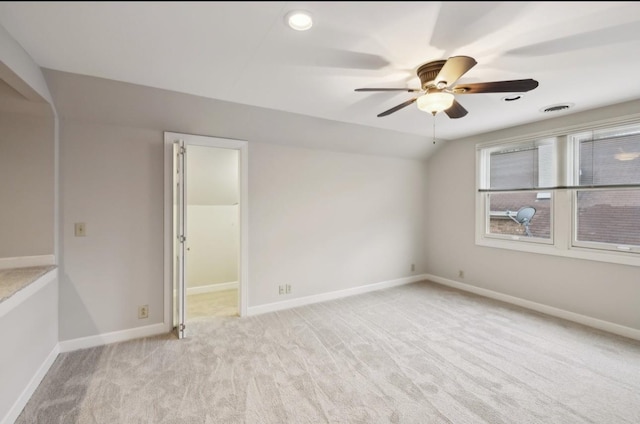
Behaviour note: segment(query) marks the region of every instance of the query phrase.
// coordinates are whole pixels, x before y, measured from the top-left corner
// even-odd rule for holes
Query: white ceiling
[[[455,95],[457,99],[470,113],[454,121],[441,113],[436,116],[436,136],[442,139],[453,139],[640,98],[640,2],[393,2],[0,2],[0,22],[41,67],[116,80],[344,122],[427,136],[432,136],[433,118],[412,105],[381,119],[375,115],[412,97],[412,92],[374,93],[353,92],[358,87],[420,87],[415,71],[421,64],[458,55],[472,56],[477,62],[458,82],[481,82],[533,78],[540,86],[513,103],[503,102],[504,93]],[[314,26],[307,32],[294,31],[284,24],[284,15],[292,9],[306,9],[314,15]],[[567,112],[541,113],[544,107],[566,103],[576,105]]]

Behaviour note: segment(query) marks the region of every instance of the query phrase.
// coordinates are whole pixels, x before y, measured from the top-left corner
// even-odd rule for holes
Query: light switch
[[[75,223],[75,236],[78,237],[82,237],[86,236],[86,227],[85,223]]]

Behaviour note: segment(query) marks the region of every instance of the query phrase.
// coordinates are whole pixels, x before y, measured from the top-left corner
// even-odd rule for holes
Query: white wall
[[[2,328],[2,342],[0,350],[0,422],[12,423],[17,416],[55,358],[58,339],[58,289],[54,270],[32,284],[41,288],[17,305],[12,307],[7,313],[0,314],[0,324]],[[23,394],[26,389],[29,393]],[[33,288],[29,286],[26,290]]]
[[[427,269],[430,274],[602,320],[640,330],[640,271],[638,267],[476,246],[475,241],[475,147],[476,143],[546,131],[551,131],[555,128],[582,124],[637,112],[640,108],[640,101],[589,112],[561,117],[539,123],[497,132],[483,136],[445,143],[428,162],[427,243]],[[464,270],[464,279],[458,279],[458,270]]]
[[[187,287],[191,288],[238,281],[239,215],[238,205],[187,205],[187,243],[188,250],[186,254],[187,266]]]
[[[0,26],[0,77],[6,81],[13,87],[23,96],[32,101],[42,101],[51,104],[53,104],[51,95],[47,84],[40,68],[26,51],[22,47],[6,30],[1,24]]]

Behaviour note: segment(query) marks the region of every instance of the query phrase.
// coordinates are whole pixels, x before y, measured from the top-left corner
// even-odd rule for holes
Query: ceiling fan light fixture
[[[434,114],[445,110],[452,106],[454,99],[454,95],[450,93],[442,92],[437,92],[433,93],[428,93],[417,98],[417,106],[420,110]]]
[[[293,29],[299,31],[303,31],[307,30],[311,28],[313,24],[313,20],[311,15],[309,12],[302,10],[295,10],[287,13],[285,19],[288,25]]]

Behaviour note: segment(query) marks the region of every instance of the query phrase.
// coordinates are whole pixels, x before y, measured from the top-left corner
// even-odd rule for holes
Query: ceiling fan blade
[[[381,113],[377,115],[377,117],[381,117],[386,116],[399,110],[413,103],[417,100],[417,98],[413,98],[388,110]]]
[[[445,63],[435,79],[435,83],[444,82],[448,86],[453,85],[457,80],[474,66],[477,64],[476,60],[467,56],[452,56]]]
[[[524,79],[522,80],[499,81],[493,82],[475,83],[458,85],[452,88],[453,92],[456,94],[493,93],[510,92],[526,92],[534,89],[539,85],[538,81],[531,79]]]
[[[447,115],[449,118],[454,119],[460,118],[465,116],[468,112],[461,104],[454,99],[453,104],[449,108],[444,111]]]
[[[402,88],[359,88],[354,90],[357,92],[366,92],[385,91],[397,91],[416,92],[421,91],[420,89]]]

